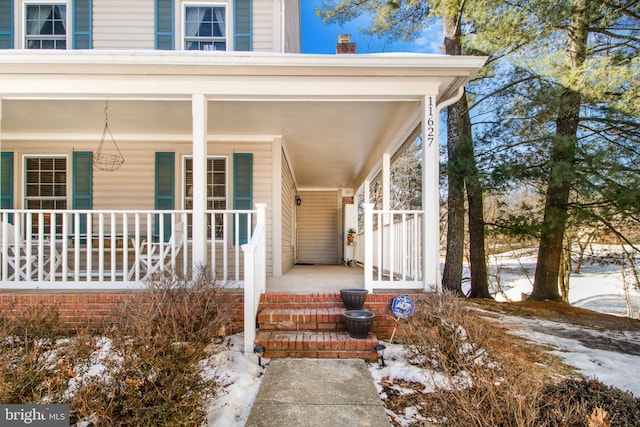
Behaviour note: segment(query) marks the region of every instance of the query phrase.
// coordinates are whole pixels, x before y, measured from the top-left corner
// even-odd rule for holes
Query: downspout
[[[464,84],[463,86],[461,86],[453,97],[446,100],[436,106],[436,116],[439,117],[439,115],[442,109],[451,105],[460,100],[464,93],[465,88]]]

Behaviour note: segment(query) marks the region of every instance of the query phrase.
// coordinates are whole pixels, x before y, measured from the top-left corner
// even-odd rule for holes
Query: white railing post
[[[259,288],[260,294],[266,292],[266,217],[266,204],[260,203],[256,203],[257,213],[257,224],[260,224],[263,232],[261,237],[258,241],[259,248],[258,259],[259,266],[258,271],[258,276],[256,278]]]
[[[253,233],[248,243],[241,246],[244,253],[244,352],[248,354],[253,352],[253,347],[256,337],[256,317],[260,299],[260,295],[265,292],[266,282],[266,250],[265,237],[266,208],[266,204],[256,204],[257,212],[257,217],[256,226]]]
[[[369,292],[373,292],[373,247],[374,243],[373,226],[373,212],[374,204],[368,203],[363,204],[364,210],[364,242],[365,246],[364,257],[364,273],[365,279],[364,281],[365,287]]]

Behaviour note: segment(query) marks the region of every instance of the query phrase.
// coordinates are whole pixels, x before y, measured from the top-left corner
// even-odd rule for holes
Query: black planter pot
[[[340,289],[341,298],[346,307],[347,310],[361,310],[363,307],[367,297],[368,293],[367,289]]]
[[[362,339],[367,337],[376,314],[366,310],[347,310],[343,315],[350,337],[357,339]]]

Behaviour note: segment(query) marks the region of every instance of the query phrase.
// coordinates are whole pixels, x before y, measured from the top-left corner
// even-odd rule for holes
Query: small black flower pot
[[[341,289],[340,292],[342,300],[347,310],[361,310],[363,307],[367,297],[368,293],[367,289]]]
[[[367,337],[376,314],[366,310],[347,310],[343,315],[350,337],[357,339],[362,339]]]

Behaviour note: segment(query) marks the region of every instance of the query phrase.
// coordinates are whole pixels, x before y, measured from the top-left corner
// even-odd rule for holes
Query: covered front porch
[[[438,113],[462,94],[462,88],[484,62],[484,58],[423,55],[329,55],[258,55],[233,52],[45,52],[1,51],[0,56],[0,228],[3,243],[0,252],[0,287],[18,289],[133,289],[142,287],[152,272],[172,270],[189,277],[205,267],[222,280],[244,289],[246,340],[251,338],[259,296],[267,290],[267,278],[276,280],[297,269],[299,193],[329,191],[343,197],[330,201],[341,214],[344,205],[354,203],[354,193],[363,191],[362,218],[353,256],[363,268],[344,270],[360,274],[365,289],[437,289],[439,285],[439,174]],[[417,131],[422,139],[422,209],[411,211],[392,211],[389,206],[391,159]],[[122,167],[112,171],[95,168],[107,122],[110,131],[105,145],[123,155]],[[346,220],[340,214],[331,232],[337,259],[343,256]],[[371,203],[370,183],[380,175],[384,200],[377,207]]]

